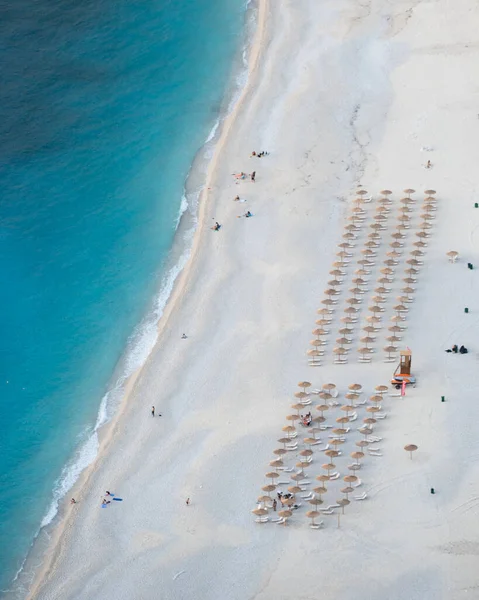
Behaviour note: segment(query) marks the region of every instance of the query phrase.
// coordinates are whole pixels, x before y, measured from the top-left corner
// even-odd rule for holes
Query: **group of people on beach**
[[[102,507],[106,507],[107,505],[111,504],[111,502],[110,498],[111,498],[115,495],[111,493],[111,492],[107,490],[105,493],[105,496],[102,497],[102,501],[101,503]]]
[[[253,171],[249,176],[246,173],[242,172],[238,173],[234,173],[233,176],[238,180],[245,180],[248,176],[253,183],[254,182],[255,182],[256,175],[256,171]]]
[[[454,345],[453,345],[451,349],[447,349],[446,352],[449,353],[455,353],[466,354],[468,353],[468,349],[463,345],[461,345],[460,349],[456,344]]]
[[[256,171],[254,171],[249,175],[246,173],[241,171],[241,172],[232,174],[236,180],[246,180],[249,176],[249,178],[254,184],[256,180]],[[260,158],[268,155],[270,153],[266,151],[262,151],[258,153],[254,150],[251,154],[251,157],[256,157]],[[214,231],[219,231],[222,227],[219,222],[215,221],[215,225],[210,228]],[[249,210],[242,215],[239,215],[238,218],[244,217],[247,218],[253,217],[253,213]],[[239,195],[235,196],[234,201],[244,202],[244,200],[241,200]]]
[[[309,412],[305,414],[307,415],[301,415],[301,424],[306,427],[308,427],[311,425],[312,421],[312,416],[311,412]]]

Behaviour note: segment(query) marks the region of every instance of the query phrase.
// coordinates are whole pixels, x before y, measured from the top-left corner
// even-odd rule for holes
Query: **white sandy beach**
[[[479,302],[479,209],[474,209],[479,151],[479,42],[479,9],[473,0],[406,2],[369,1],[262,0],[259,7],[259,26],[251,55],[252,69],[246,90],[225,127],[211,166],[192,258],[167,308],[156,348],[134,384],[117,422],[104,435],[102,453],[73,494],[79,501],[58,533],[29,597],[45,600],[147,599],[258,600],[308,599],[339,600],[453,600],[479,598],[477,522],[479,510],[478,362]],[[418,385],[402,399],[388,398],[383,405],[389,416],[374,429],[381,438],[382,457],[366,457],[360,474],[368,499],[348,506],[338,530],[336,518],[326,517],[323,530],[310,530],[304,508],[294,513],[287,527],[255,523],[251,511],[263,485],[299,380],[310,380],[316,388],[332,380],[343,395],[349,383],[361,382],[368,397],[376,385],[388,382],[395,365],[384,363],[379,352],[367,366],[356,361],[357,339],[347,365],[335,365],[327,357],[321,367],[308,367],[306,352],[341,235],[359,184],[375,195],[388,187],[396,204],[407,186],[415,189],[418,206],[430,186],[438,192],[436,217],[401,345],[411,347]],[[99,501],[107,488],[125,499],[103,510]],[[234,181],[233,171],[257,172],[256,183]],[[444,353],[454,342],[471,350],[464,356]],[[411,461],[402,447],[410,442],[420,446]],[[445,253],[453,248],[461,254],[457,264],[448,263]],[[249,158],[251,150],[269,150],[266,158]],[[223,224],[219,233],[209,230],[216,220]],[[151,404],[164,416],[151,418]],[[249,209],[254,218],[236,218]],[[232,201],[238,193],[246,203]]]

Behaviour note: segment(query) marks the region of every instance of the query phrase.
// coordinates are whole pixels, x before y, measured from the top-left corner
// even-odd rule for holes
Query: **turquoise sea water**
[[[138,363],[148,350],[161,306],[159,295],[180,212],[185,179],[193,159],[217,120],[234,62],[243,43],[246,0],[85,0],[19,0],[2,11],[0,39],[3,61],[0,94],[0,353],[0,589],[6,591],[18,571],[42,523],[47,524],[55,516],[56,504],[84,465],[95,456],[96,438],[92,433],[111,411],[104,397],[113,381],[130,365]]]

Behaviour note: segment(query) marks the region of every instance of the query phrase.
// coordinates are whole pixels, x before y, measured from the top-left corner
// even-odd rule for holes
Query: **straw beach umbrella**
[[[375,338],[369,336],[365,336],[360,338],[360,342],[365,344],[366,348],[368,347],[368,344],[371,344],[375,342]]]
[[[300,452],[300,456],[307,458],[309,458],[313,455],[313,451],[309,449],[305,449]]]
[[[274,485],[274,479],[278,478],[279,476],[279,474],[275,471],[270,472],[266,473],[265,477],[268,479],[271,479],[271,484]]]
[[[358,393],[350,392],[351,393],[347,393],[345,396],[346,399],[351,402],[352,406],[355,408],[354,402],[358,400],[359,399],[359,395]]]
[[[313,510],[306,512],[306,516],[311,519],[311,526],[313,526],[314,528],[315,524],[314,519],[320,515],[321,514],[317,511]]]
[[[290,435],[297,431],[295,427],[291,425],[287,425],[287,426],[282,427],[282,431],[284,431],[287,435],[290,434]]]
[[[261,517],[262,516],[264,516],[268,514],[268,510],[265,508],[259,507],[261,508],[256,508],[251,511],[254,514]]]
[[[320,411],[322,417],[324,412],[329,410],[329,406],[326,404],[316,405],[316,410]]]
[[[327,493],[327,488],[323,486],[319,486],[315,488],[313,488],[313,491],[319,495],[322,502],[322,495],[326,493]],[[326,480],[329,480],[329,476],[320,476],[316,478],[319,479],[319,477],[326,477]]]
[[[356,442],[355,441],[355,445],[361,448],[364,448],[368,446],[369,444],[369,442],[368,441],[364,439],[365,440],[360,440]]]
[[[450,251],[446,254],[451,262],[454,262],[457,258],[459,254],[457,251]]]
[[[388,353],[388,355],[387,359],[389,360],[393,359],[392,358],[391,354],[397,352],[397,347],[395,346],[390,345],[385,347],[384,346],[384,351]]]
[[[331,320],[330,319],[326,319],[322,318],[315,321],[316,326],[317,325],[321,328],[322,328],[329,333],[329,330],[324,329],[324,326],[326,326],[331,324]]]
[[[356,464],[360,464],[360,458],[361,460],[364,456],[364,453],[360,451],[355,451],[350,454],[350,455],[352,458],[356,460]]]
[[[272,484],[267,484],[269,485],[262,486],[262,488],[261,489],[266,492],[269,496],[273,490],[274,491],[277,487],[276,485]]]
[[[284,525],[286,525],[287,521],[288,518],[292,516],[292,511],[288,509],[284,510],[282,510],[278,512],[278,515],[283,518],[285,519]]]
[[[340,490],[341,492],[341,493],[345,494],[345,498],[348,499],[348,495],[353,492],[354,492],[354,488],[350,487],[351,486],[346,486]]]
[[[409,444],[404,447],[405,450],[410,453],[410,457],[412,461],[412,453],[418,449],[418,446],[414,444]]]
[[[358,299],[353,297],[352,298],[348,298],[346,301],[346,303],[352,306],[356,305],[361,304],[361,300]]]
[[[353,383],[348,386],[348,389],[354,392],[358,393],[362,391],[362,385],[358,383]]]
[[[373,350],[371,348],[367,347],[361,347],[358,349],[358,353],[362,356],[362,358],[364,361],[368,355],[372,354]]]
[[[325,454],[330,457],[332,464],[332,459],[335,457],[339,456],[339,451],[335,450],[327,450],[326,449]]]
[[[291,421],[295,421],[300,419],[298,418],[300,418],[298,414],[291,414],[293,415],[288,415],[286,416],[286,420]]]
[[[306,393],[306,389],[312,386],[311,382],[307,381],[300,381],[297,386],[304,389],[302,391]]]

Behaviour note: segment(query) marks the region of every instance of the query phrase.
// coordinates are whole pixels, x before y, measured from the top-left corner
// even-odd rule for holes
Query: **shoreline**
[[[81,498],[81,490],[88,487],[88,482],[95,470],[97,464],[108,450],[110,444],[113,440],[115,427],[123,415],[135,385],[143,369],[145,369],[156,346],[161,343],[161,336],[184,288],[187,283],[188,273],[194,262],[204,231],[204,215],[207,209],[209,186],[214,178],[214,173],[221,147],[225,140],[251,84],[251,80],[261,54],[260,44],[265,31],[269,0],[256,0],[257,21],[250,45],[243,46],[242,52],[248,52],[246,83],[242,87],[237,99],[230,98],[226,108],[227,112],[223,116],[219,115],[218,119],[207,138],[203,147],[198,151],[186,180],[183,194],[188,196],[188,182],[198,156],[205,152],[206,145],[210,142],[214,141],[212,157],[208,162],[203,185],[198,194],[196,213],[197,224],[190,247],[184,247],[181,256],[187,256],[186,263],[180,270],[174,281],[171,291],[164,306],[156,327],[156,340],[143,363],[121,382],[122,394],[114,410],[113,416],[99,426],[97,432],[99,445],[95,459],[82,471],[73,486],[65,495],[58,506],[57,511],[50,528],[50,523],[40,528],[29,554],[33,551],[41,532],[47,533],[50,540],[47,546],[48,557],[43,559],[41,569],[36,568],[33,580],[29,587],[27,598],[33,598],[42,584],[43,579],[53,565],[60,550],[58,547],[70,521],[75,516],[67,513],[70,506],[66,496],[69,492],[74,498]],[[181,231],[182,220],[187,211],[183,211],[179,216],[175,238],[185,233]],[[20,577],[29,559],[28,555],[13,582]],[[255,0],[248,0],[245,12],[245,19],[248,11]],[[235,93],[234,86],[230,86],[229,96]],[[173,268],[171,264],[162,281]],[[215,143],[214,139],[219,129],[219,137]],[[182,243],[175,240],[172,247]]]
[[[113,594],[117,600],[197,597],[207,600],[280,599],[321,594],[324,600],[437,599],[460,600],[476,588],[474,522],[479,486],[474,459],[479,449],[475,428],[478,350],[473,346],[479,334],[476,300],[479,285],[466,265],[477,253],[479,212],[474,212],[475,186],[472,175],[479,156],[476,140],[477,112],[473,77],[479,58],[475,40],[479,13],[472,0],[455,7],[443,1],[397,7],[378,0],[361,7],[351,1],[336,5],[280,0],[267,10],[265,40],[249,85],[217,146],[202,204],[194,254],[164,315],[160,340],[137,377],[101,455],[96,462],[52,557],[51,567],[31,595],[40,600],[87,600]],[[326,518],[323,531],[311,531],[304,507],[285,526],[255,524],[251,509],[269,476],[265,476],[300,380],[312,381],[314,389],[335,381],[342,399],[349,383],[360,381],[366,399],[376,386],[388,382],[395,365],[383,362],[382,341],[369,365],[356,360],[360,334],[357,324],[348,365],[333,364],[332,339],[322,366],[311,368],[305,355],[341,235],[358,184],[377,197],[382,188],[394,189],[395,216],[403,188],[416,188],[416,209],[421,206],[422,189],[438,189],[434,223],[400,345],[413,349],[413,369],[419,384],[404,396],[384,400],[388,418],[374,429],[382,436],[380,455],[366,457],[360,471],[367,502],[351,502],[340,524]],[[105,489],[115,490],[125,501],[100,511],[99,500]],[[256,183],[233,180],[231,173],[257,169]],[[455,342],[471,348],[465,357],[443,352]],[[375,280],[390,238],[384,238],[371,283]],[[417,217],[400,259],[404,262],[412,247]],[[322,455],[314,455],[311,484],[321,470]],[[271,151],[267,159],[248,159],[251,149]],[[340,497],[341,480],[331,485],[329,501]],[[460,261],[454,266],[445,257],[448,250],[458,250]],[[345,447],[337,467],[344,471],[351,448]],[[403,450],[410,442],[419,447],[412,460]],[[220,232],[208,232],[206,227],[217,219],[223,225]],[[148,412],[153,403],[164,415],[153,420]],[[392,297],[399,292],[402,280],[398,270]],[[366,238],[364,230],[354,252],[360,253]],[[334,318],[334,331],[341,327],[339,306]],[[253,212],[253,219],[240,218],[246,207]],[[241,206],[232,201],[237,194],[248,203]],[[392,216],[385,230],[390,234],[395,223]],[[354,423],[350,441],[359,439]],[[374,202],[367,210],[371,219],[376,207]],[[369,312],[365,301],[361,320]],[[430,157],[432,169],[423,167]]]

